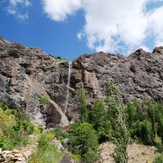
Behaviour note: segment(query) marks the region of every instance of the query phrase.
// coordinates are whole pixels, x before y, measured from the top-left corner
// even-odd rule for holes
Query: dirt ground
[[[137,144],[133,143],[133,144],[128,145],[128,152],[129,158],[128,163],[152,163],[157,154],[156,153],[156,148],[153,146],[146,146],[141,144]],[[113,158],[115,146],[113,143],[109,142],[108,142],[100,145],[99,151],[100,157],[99,161],[95,162],[98,163],[114,163],[114,158]]]

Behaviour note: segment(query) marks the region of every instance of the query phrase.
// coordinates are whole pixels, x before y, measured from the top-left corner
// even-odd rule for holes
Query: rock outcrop
[[[101,52],[93,54],[94,55],[84,54],[72,62],[70,83],[69,92],[69,98],[67,112],[64,112],[67,93],[68,72],[69,66],[68,62],[61,60],[49,55],[37,48],[26,47],[18,43],[6,41],[1,36],[0,41],[0,101],[7,100],[9,104],[12,108],[19,108],[29,115],[30,119],[38,124],[49,128],[59,126],[66,127],[70,122],[79,118],[80,111],[78,106],[77,93],[80,89],[85,88],[88,104],[91,106],[93,102],[96,98],[104,99],[107,91],[107,84],[109,80],[114,80],[118,86],[122,93],[123,98],[125,103],[135,98],[146,99],[152,98],[156,100],[163,100],[163,47],[158,47],[154,49],[152,53],[146,52],[142,49],[139,49],[133,53],[128,58],[121,55],[115,55]],[[47,104],[43,103],[39,100],[39,97],[47,98],[49,102]]]
[[[3,150],[3,152],[0,148],[0,163],[27,163],[33,152],[36,150],[37,146],[38,145],[29,145],[25,147],[23,148],[25,149],[19,150],[15,149],[11,150]]]

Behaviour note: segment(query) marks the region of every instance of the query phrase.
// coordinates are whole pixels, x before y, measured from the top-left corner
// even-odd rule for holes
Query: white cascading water
[[[68,104],[69,100],[69,90],[70,84],[71,72],[71,68],[72,62],[69,62],[68,76],[67,89],[67,95],[66,100],[64,113],[68,112],[67,111]]]

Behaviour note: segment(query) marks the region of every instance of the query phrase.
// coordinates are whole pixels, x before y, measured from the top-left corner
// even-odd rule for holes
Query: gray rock
[[[63,127],[65,128],[72,122],[79,119],[80,115],[79,102],[77,96],[79,89],[85,89],[87,101],[90,107],[96,98],[104,99],[107,92],[107,84],[109,80],[114,80],[122,93],[124,102],[127,102],[135,98],[162,100],[163,98],[163,47],[158,47],[154,49],[152,53],[146,52],[142,49],[139,49],[127,57],[102,52],[93,54],[94,55],[84,54],[72,62],[71,77],[69,89],[69,98],[67,110],[65,113],[65,106],[67,95],[68,69],[68,62],[59,62],[56,57],[50,56],[38,48],[32,48],[26,47],[17,43],[6,41],[1,36],[0,41],[0,101],[7,100],[11,108],[20,108],[28,115],[32,121],[40,125],[48,128],[55,127]],[[43,96],[49,100],[49,104],[44,104],[39,100],[39,96]]]

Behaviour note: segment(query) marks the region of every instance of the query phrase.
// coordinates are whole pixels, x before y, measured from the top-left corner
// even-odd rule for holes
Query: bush
[[[111,138],[114,142],[116,144],[115,155],[114,159],[116,163],[122,162],[120,163],[126,163],[128,162],[128,158],[127,147],[130,136],[129,132],[126,126],[126,119],[125,112],[125,108],[123,103],[121,94],[118,88],[114,83],[113,81],[109,81],[108,84],[108,94],[105,101],[106,101],[106,105],[108,106],[108,118],[110,122],[111,126],[111,132],[110,136]]]
[[[126,111],[128,128],[133,139],[136,139],[141,143],[148,145],[154,145],[158,147],[160,151],[163,150],[163,145],[162,147],[163,141],[163,129],[162,131],[163,125],[163,103],[159,103],[152,100],[145,101],[141,101],[135,100],[127,104]]]
[[[84,90],[80,90],[78,94],[78,98],[80,103],[81,117],[81,121],[84,122],[88,122],[88,113],[87,104],[85,92]]]
[[[10,109],[8,109],[8,107],[6,103],[0,103],[2,107],[5,106],[3,107],[5,108],[0,108],[0,148],[2,148],[4,150],[9,150],[15,148],[19,146],[22,146],[27,144],[29,139],[28,138],[28,134],[34,133],[33,132],[33,126],[29,121],[29,120],[25,114],[18,110]]]
[[[103,102],[97,99],[95,102],[93,107],[89,113],[89,123],[92,124],[94,129],[96,130],[98,138],[99,143],[101,143],[109,139],[109,135],[110,123],[108,119],[107,118],[107,111],[105,109]]]
[[[153,163],[163,163],[163,154],[160,154],[160,155],[156,157]]]
[[[50,101],[46,98],[42,96],[40,96],[38,97],[40,102],[44,104],[48,104],[49,102]]]
[[[4,102],[0,102],[0,108],[4,108],[2,109],[5,110],[9,109],[8,105],[6,101],[2,101]]]
[[[42,133],[38,141],[38,146],[37,151],[33,153],[29,161],[29,163],[45,163],[43,162],[50,163],[58,163],[60,162],[63,155],[63,153],[58,150],[56,146],[52,143],[54,134],[50,132],[47,133]]]
[[[96,133],[96,132],[93,128],[91,124],[85,122],[83,123],[77,124],[77,123],[72,125],[70,128],[69,132],[68,130],[69,136],[69,150],[73,153],[81,156],[81,157],[85,162],[90,163],[97,159],[98,140]]]

